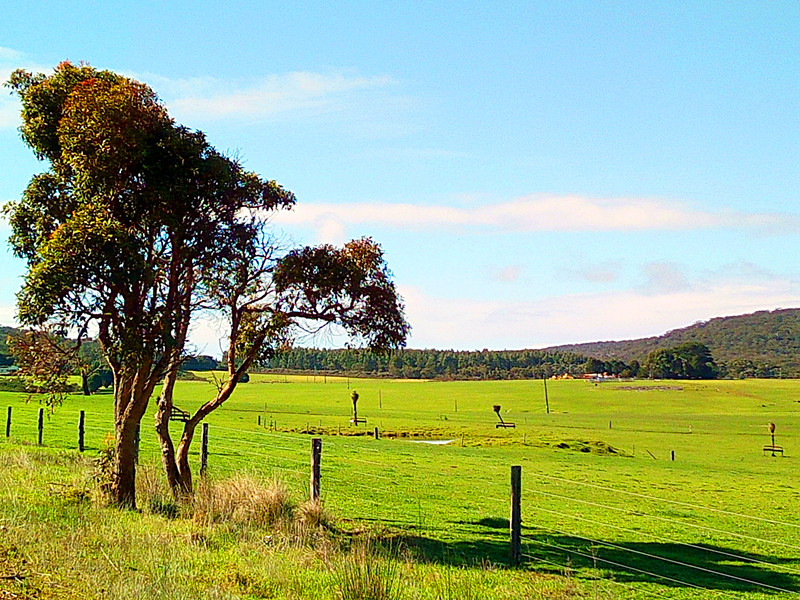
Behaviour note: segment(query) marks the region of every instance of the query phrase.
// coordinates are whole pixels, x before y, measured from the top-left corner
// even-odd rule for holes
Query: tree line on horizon
[[[536,379],[567,375],[577,377],[587,374],[604,374],[625,378],[687,379],[740,378],[800,378],[800,371],[791,367],[755,361],[744,357],[738,357],[726,362],[717,362],[712,352],[705,344],[688,342],[650,351],[642,360],[599,359],[574,352],[546,350],[496,350],[467,351],[424,349],[404,349],[382,354],[360,349],[325,349],[298,347],[284,349],[265,361],[251,367],[250,372],[284,372],[417,379],[477,380]],[[113,385],[113,377],[96,340],[87,340],[83,344],[73,366],[73,374],[81,376],[81,386],[73,391],[90,394]],[[185,356],[182,367],[183,377],[189,377],[191,372],[224,369],[226,362],[209,355],[198,354]],[[0,369],[14,364],[14,358],[7,346],[7,338],[19,334],[18,328],[0,327]],[[0,387],[7,389],[13,386],[6,380]]]

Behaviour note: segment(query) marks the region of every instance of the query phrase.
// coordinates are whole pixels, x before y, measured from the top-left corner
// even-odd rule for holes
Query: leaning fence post
[[[311,501],[317,501],[320,496],[320,473],[322,442],[322,438],[312,438],[311,468],[310,489],[310,497]]]
[[[10,437],[11,423],[12,412],[12,408],[13,407],[9,406],[7,412],[6,434],[6,437]]]
[[[84,443],[84,439],[85,427],[84,429],[85,421],[85,411],[81,410],[80,412],[78,428],[78,442],[79,452],[84,452],[85,447]]]
[[[521,466],[511,466],[511,496],[510,519],[510,563],[515,566],[519,564],[521,555]]]
[[[44,415],[44,409],[39,407],[38,418],[38,445],[42,446],[43,440]]]
[[[202,433],[201,450],[201,461],[200,474],[202,478],[206,475],[208,458],[208,431],[209,427],[208,423],[203,423]]]

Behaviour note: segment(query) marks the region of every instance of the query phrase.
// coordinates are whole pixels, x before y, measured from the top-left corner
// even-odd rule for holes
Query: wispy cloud
[[[466,349],[481,349],[489,343],[496,349],[515,349],[614,339],[628,339],[661,334],[669,330],[718,316],[741,314],[767,309],[797,306],[800,295],[800,281],[775,276],[755,282],[744,281],[737,277],[726,279],[720,275],[682,290],[655,293],[638,290],[625,290],[602,293],[563,295],[528,301],[497,300],[483,301],[466,298],[450,298],[434,297],[417,288],[399,286],[406,302],[408,317],[413,326],[411,347],[432,347]]]
[[[576,196],[553,196],[531,195],[511,201],[467,207],[402,203],[397,204],[381,203],[360,204],[302,203],[291,212],[278,215],[274,221],[286,225],[313,227],[317,228],[336,223],[342,228],[363,224],[417,230],[434,229],[458,231],[471,230],[488,233],[509,232],[545,232],[683,230],[726,228],[747,229],[763,233],[800,232],[800,214],[712,212],[695,209],[687,204],[654,199],[622,198],[604,199]]]
[[[0,47],[0,85],[6,82],[13,71],[22,68],[34,72],[45,72],[51,68],[39,66],[32,61],[22,52],[6,47]],[[17,97],[4,87],[0,87],[0,129],[16,128],[20,123],[20,111],[21,107]]]
[[[692,288],[688,278],[679,265],[669,262],[654,262],[644,265],[644,271],[646,280],[641,289],[645,294],[656,295],[668,293],[684,292]]]
[[[615,281],[619,278],[622,267],[621,263],[614,261],[606,261],[599,263],[587,262],[585,261],[578,264],[573,264],[563,269],[564,273],[571,278],[592,283],[610,283]]]
[[[388,75],[363,76],[342,72],[320,73],[299,71],[272,75],[255,80],[227,80],[210,77],[183,79],[172,79],[150,74],[137,77],[151,84],[165,100],[173,113],[181,119],[190,120],[242,120],[274,120],[302,116],[321,116],[365,109],[376,97],[383,103],[387,101],[396,101],[401,97],[388,94],[398,83]]]
[[[21,52],[10,48],[4,47],[0,47],[0,62],[19,62],[23,60],[24,56]]]
[[[492,278],[503,283],[512,283],[518,281],[521,275],[522,270],[519,265],[510,265],[505,267],[496,269],[492,274]]]

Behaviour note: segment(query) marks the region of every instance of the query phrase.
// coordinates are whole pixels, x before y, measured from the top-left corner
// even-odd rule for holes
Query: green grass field
[[[507,562],[510,466],[523,466],[523,569],[548,576],[569,573],[587,598],[789,598],[800,592],[800,490],[797,483],[797,458],[800,454],[800,382],[792,380],[591,383],[584,381],[548,381],[550,414],[546,413],[542,381],[458,382],[363,380],[324,377],[254,375],[221,410],[210,416],[209,476],[221,478],[240,472],[279,477],[301,498],[308,494],[310,437],[323,437],[322,492],[327,508],[354,529],[374,528],[404,544],[425,564],[456,566]],[[88,398],[71,396],[45,423],[44,444],[47,448],[76,449],[78,411],[85,409],[87,454],[97,453],[111,431],[111,395],[101,394]],[[0,453],[37,440],[37,407],[19,394],[0,393],[0,408],[12,406],[12,437],[0,443]],[[214,394],[210,382],[183,381],[176,392],[176,405],[190,411]],[[157,450],[148,415],[142,435],[142,462],[156,462]],[[770,421],[777,425],[776,443],[786,449],[783,457],[763,453]],[[357,428],[349,424],[352,390],[359,391],[359,415],[368,421]],[[515,428],[496,429],[495,403],[501,405],[503,419],[515,423]],[[453,440],[444,446],[416,442],[423,440]],[[376,426],[381,434],[377,441],[370,436]]]

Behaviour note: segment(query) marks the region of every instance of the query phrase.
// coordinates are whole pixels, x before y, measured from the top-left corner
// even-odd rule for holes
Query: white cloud
[[[339,73],[292,72],[284,74],[271,75],[257,81],[228,81],[209,77],[177,80],[147,74],[143,79],[153,85],[166,100],[171,110],[184,119],[272,119],[284,115],[315,115],[337,113],[362,105],[366,94],[384,91],[397,84],[390,76],[382,75],[369,77]]]
[[[619,277],[622,267],[621,263],[614,261],[606,261],[599,263],[585,262],[581,264],[574,264],[562,269],[564,273],[575,279],[595,283],[610,283],[616,281]]]
[[[18,323],[15,317],[16,315],[16,307],[12,304],[0,304],[0,325],[7,326],[17,326]]]
[[[518,265],[511,265],[496,270],[493,274],[493,279],[506,283],[512,283],[518,280],[521,274],[521,267]]]
[[[720,228],[741,228],[770,233],[800,231],[800,215],[791,214],[712,212],[697,210],[685,204],[661,200],[630,198],[600,199],[576,196],[551,196],[531,195],[507,202],[466,207],[402,203],[397,204],[381,203],[358,204],[302,203],[293,210],[276,216],[274,221],[283,225],[316,227],[321,221],[338,223],[343,227],[368,224],[375,226],[420,230],[431,229],[460,231],[471,230],[491,233],[506,232],[542,232],[685,230]]]
[[[669,262],[653,262],[645,265],[644,270],[646,278],[646,282],[642,287],[642,291],[648,294],[663,294],[668,293],[683,292],[692,288],[686,275],[677,264]]]
[[[0,47],[0,86],[7,81],[14,70],[22,68],[34,72],[43,72],[48,71],[53,67],[42,67],[29,60],[24,53],[10,48]],[[18,127],[21,121],[20,116],[21,106],[15,94],[11,93],[7,88],[0,87],[0,130]]]
[[[22,52],[10,48],[4,47],[0,47],[0,62],[19,62],[23,60],[24,56]]]
[[[749,283],[738,278],[729,280],[719,277],[688,289],[658,294],[635,290],[618,291],[605,293],[564,295],[529,301],[480,301],[462,298],[433,298],[417,288],[399,286],[407,304],[407,316],[413,328],[409,347],[422,348],[427,347],[469,349],[511,349],[532,348],[571,343],[638,338],[654,335],[714,317],[741,314],[772,308],[797,306],[800,295],[800,282],[777,277]]]

